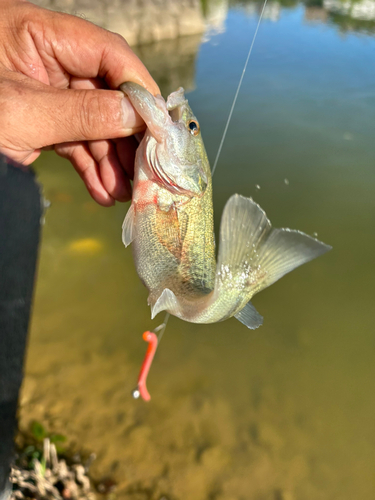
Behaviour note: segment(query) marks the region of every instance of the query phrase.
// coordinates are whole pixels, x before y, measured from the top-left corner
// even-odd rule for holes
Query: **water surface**
[[[375,43],[371,19],[358,19],[317,6],[271,4],[262,23],[214,179],[214,203],[217,228],[225,201],[235,192],[254,198],[266,211],[274,226],[300,229],[334,246],[330,253],[300,268],[254,298],[253,303],[264,317],[264,327],[251,332],[234,319],[215,325],[193,325],[171,318],[149,378],[150,404],[130,398],[146,346],[141,337],[143,331],[161,323],[163,314],[151,322],[146,293],[135,272],[130,250],[121,245],[121,225],[128,206],[120,204],[108,210],[94,204],[70,164],[48,153],[35,164],[51,206],[46,213],[21,413],[22,426],[36,418],[70,437],[72,444],[99,455],[93,470],[96,477],[113,476],[119,483],[119,499],[243,500],[368,499],[375,497],[375,377],[374,298],[375,146],[374,135],[375,109]],[[221,1],[221,20],[202,41],[190,38],[137,49],[166,92],[181,84],[191,90],[188,99],[199,119],[209,157],[213,162],[258,17],[259,5],[246,2],[230,6]]]

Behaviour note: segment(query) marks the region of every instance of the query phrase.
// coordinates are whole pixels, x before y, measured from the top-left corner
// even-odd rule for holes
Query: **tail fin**
[[[284,275],[301,265],[327,252],[331,247],[299,231],[287,229],[274,229],[263,210],[252,199],[237,195],[233,195],[228,201],[224,210],[221,224],[219,252],[217,270],[222,274],[229,270],[232,275],[240,273],[244,276],[245,286],[249,287],[249,295],[251,296],[274,283]]]

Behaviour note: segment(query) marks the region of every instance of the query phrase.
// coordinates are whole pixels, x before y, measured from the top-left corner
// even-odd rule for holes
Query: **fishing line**
[[[247,67],[253,48],[264,12],[268,0],[265,0],[263,6],[256,28],[247,56],[242,73],[232,104],[228,117],[221,141],[218,150],[212,170],[212,178],[216,169],[217,165],[226,136],[227,132],[232,116],[238,96],[243,80]]]
[[[218,150],[215,160],[211,175],[213,176],[216,169],[217,165],[226,136],[235,106],[243,80],[253,48],[263,16],[267,2],[267,0],[264,0],[264,2],[253,37],[247,56],[236,92],[233,101],[223,134]],[[165,318],[163,324],[164,326],[160,333],[158,337],[158,345],[165,331],[170,315],[169,313],[166,313]]]
[[[157,347],[158,347],[166,329],[170,317],[170,313],[166,312],[168,313],[165,314],[164,321],[158,328],[160,328],[160,332],[158,336],[158,343]],[[153,330],[156,331],[156,330],[157,329]]]
[[[213,176],[219,159],[229,126],[235,106],[243,80],[253,48],[263,16],[267,2],[267,0],[264,0],[264,2],[255,31],[253,37],[241,75],[239,82],[227,120],[222,137],[215,160],[212,170],[212,178]],[[156,348],[154,354],[155,354],[157,349],[164,334],[170,317],[170,313],[166,312],[163,323],[154,329],[154,334],[160,332],[157,337],[157,343]],[[141,394],[140,393],[139,386],[132,393],[134,398],[138,398]]]
[[[267,2],[267,0],[264,0],[264,2],[253,37],[242,72],[236,92],[233,101],[228,117],[221,141],[219,147],[212,170],[212,178],[216,169],[217,165],[226,136],[235,106],[239,93],[247,68],[248,64],[254,45],[263,16]],[[166,313],[163,324],[163,326],[158,336],[158,346],[165,331],[170,317],[170,313]]]

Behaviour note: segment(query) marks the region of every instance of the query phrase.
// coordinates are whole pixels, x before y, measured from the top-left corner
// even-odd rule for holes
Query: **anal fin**
[[[170,312],[178,305],[178,301],[176,296],[169,288],[165,288],[151,309],[151,320],[160,312],[164,310]]]
[[[249,301],[242,310],[237,313],[234,317],[250,329],[255,329],[263,324],[263,318],[257,311],[250,301]]]
[[[124,220],[122,227],[122,239],[123,243],[126,247],[130,245],[134,239],[135,235],[135,210],[133,202],[129,208]]]

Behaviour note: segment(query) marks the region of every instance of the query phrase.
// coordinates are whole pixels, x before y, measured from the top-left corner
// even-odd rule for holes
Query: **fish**
[[[204,324],[218,322],[234,317],[250,329],[258,328],[264,321],[251,302],[253,296],[299,266],[329,251],[331,247],[298,230],[273,228],[263,209],[251,198],[236,194],[232,195],[225,205],[221,219],[219,245],[216,259],[211,169],[204,145],[199,123],[188,103],[183,88],[171,93],[166,100],[160,95],[154,96],[141,86],[132,82],[125,82],[120,87],[144,121],[147,128],[136,152],[132,200],[123,224],[122,239],[125,246],[132,244],[133,255],[137,273],[149,292],[148,300],[152,319],[163,310],[185,321]]]

